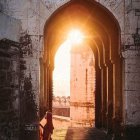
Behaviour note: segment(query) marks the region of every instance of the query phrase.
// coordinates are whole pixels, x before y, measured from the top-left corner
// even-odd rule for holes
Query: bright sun
[[[53,85],[54,83],[53,94],[56,96],[70,96],[70,56],[71,58],[70,53],[71,48],[74,44],[78,44],[82,43],[83,39],[83,34],[78,29],[74,29],[69,32],[67,40],[60,46],[55,56],[55,68],[53,72]]]
[[[84,37],[80,30],[76,29],[74,29],[70,31],[68,35],[68,40],[69,40],[71,44],[78,44],[82,42],[83,41],[83,37]]]

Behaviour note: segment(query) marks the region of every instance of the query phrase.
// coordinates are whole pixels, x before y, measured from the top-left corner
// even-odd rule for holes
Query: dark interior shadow
[[[109,140],[104,132],[96,128],[91,128],[77,127],[78,128],[74,127],[69,127],[67,131],[67,133],[65,139],[66,140]]]

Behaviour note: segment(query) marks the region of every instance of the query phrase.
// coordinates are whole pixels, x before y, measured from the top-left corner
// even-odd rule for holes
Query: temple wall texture
[[[71,76],[70,83],[70,114],[71,122],[72,126],[80,126],[85,127],[94,126],[95,118],[95,60],[94,55],[92,51],[89,46],[79,46],[71,49],[71,67],[70,78]]]
[[[19,69],[20,65],[19,52],[19,48],[15,45],[10,45],[14,42],[9,42],[5,39],[0,41],[0,104],[1,102],[0,109],[0,139],[13,138],[11,139],[18,140],[18,134],[19,136],[18,130],[19,132],[20,113],[20,101],[19,82]]]
[[[21,23],[20,20],[18,20],[9,16],[5,14],[0,12],[0,39],[6,38],[17,42],[19,41],[21,27]]]

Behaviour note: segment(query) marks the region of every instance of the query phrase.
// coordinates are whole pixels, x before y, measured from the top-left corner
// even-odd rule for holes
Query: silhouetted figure
[[[42,124],[38,124],[40,125],[39,128],[39,132],[40,140],[44,139],[43,138],[43,130],[44,126],[43,128]]]
[[[46,112],[45,118],[47,123],[44,125],[43,130],[43,135],[41,136],[43,136],[42,140],[52,140],[51,137],[51,136],[53,133],[53,128],[54,130],[52,119],[52,113],[50,112]]]

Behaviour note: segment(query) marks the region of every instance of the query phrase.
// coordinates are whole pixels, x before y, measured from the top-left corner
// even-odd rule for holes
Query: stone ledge
[[[93,103],[87,102],[70,102],[70,106],[81,107],[93,107],[94,109],[95,105]]]

